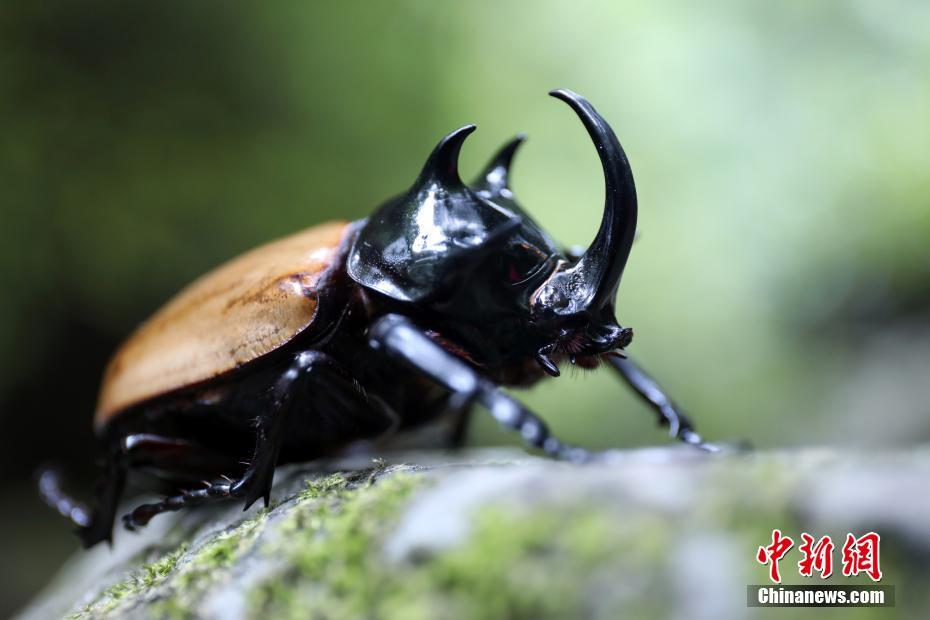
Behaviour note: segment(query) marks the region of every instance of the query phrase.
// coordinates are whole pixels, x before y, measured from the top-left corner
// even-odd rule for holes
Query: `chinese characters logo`
[[[869,576],[871,580],[877,582],[882,579],[879,554],[880,536],[873,531],[857,538],[853,533],[848,533],[841,551],[842,567],[842,576],[851,577],[863,573]],[[800,576],[811,577],[816,571],[823,580],[833,574],[833,553],[835,546],[830,536],[816,539],[805,531],[801,536],[802,543],[797,547],[803,558],[797,563]],[[794,541],[791,537],[783,535],[779,529],[773,529],[770,545],[759,547],[756,556],[758,563],[769,566],[769,578],[774,583],[781,583],[780,562],[794,546]]]

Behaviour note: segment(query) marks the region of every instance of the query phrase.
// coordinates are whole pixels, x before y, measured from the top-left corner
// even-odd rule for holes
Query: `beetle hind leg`
[[[47,468],[40,472],[38,479],[39,492],[43,501],[69,520],[75,527],[77,534],[85,548],[91,547],[102,541],[110,542],[119,498],[125,486],[126,466],[116,454],[110,454],[104,471],[95,484],[96,506],[92,509],[82,502],[72,497],[62,489],[60,472],[54,468]]]

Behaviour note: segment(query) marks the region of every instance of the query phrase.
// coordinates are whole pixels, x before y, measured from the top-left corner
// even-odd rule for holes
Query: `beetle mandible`
[[[659,386],[623,353],[634,332],[616,322],[615,296],[635,236],[637,203],[631,167],[612,129],[584,98],[566,89],[549,93],[574,109],[596,146],[605,177],[606,195],[602,220],[594,241],[582,253],[563,250],[517,203],[508,182],[509,167],[522,136],[505,145],[471,186],[461,182],[457,162],[463,141],[476,127],[468,124],[444,137],[433,150],[415,183],[404,193],[384,203],[366,220],[322,224],[254,249],[196,280],[138,328],[117,351],[105,371],[94,420],[103,462],[93,509],[67,495],[51,469],[40,476],[42,498],[73,522],[85,547],[111,538],[117,505],[130,470],[153,473],[177,493],[158,502],[140,505],[122,519],[128,530],[143,526],[156,514],[232,497],[249,506],[261,497],[267,506],[276,464],[333,455],[357,440],[375,439],[443,418],[454,421],[448,444],[461,445],[471,406],[481,404],[502,426],[519,432],[527,443],[556,458],[584,462],[590,453],[556,439],[536,415],[501,390],[500,386],[528,386],[546,376],[558,377],[564,360],[588,369],[606,361],[651,405],[675,438],[710,449]]]

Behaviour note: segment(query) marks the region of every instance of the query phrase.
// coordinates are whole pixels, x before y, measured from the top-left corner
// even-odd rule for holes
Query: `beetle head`
[[[592,244],[576,262],[568,259],[534,220],[520,207],[509,185],[508,175],[511,159],[524,138],[520,135],[501,149],[471,188],[462,182],[458,173],[458,157],[463,141],[476,128],[469,124],[447,135],[437,144],[412,188],[378,208],[355,239],[348,258],[348,272],[356,282],[394,302],[408,305],[414,311],[440,318],[445,324],[477,323],[484,332],[502,325],[515,338],[533,349],[515,354],[537,353],[537,361],[549,374],[558,374],[553,358],[568,357],[583,363],[628,345],[633,331],[619,326],[614,315],[614,299],[633,239],[636,222],[636,199],[631,170],[614,132],[587,101],[569,90],[559,90],[549,93],[568,103],[580,118],[598,149],[606,180],[606,200],[600,228]]]

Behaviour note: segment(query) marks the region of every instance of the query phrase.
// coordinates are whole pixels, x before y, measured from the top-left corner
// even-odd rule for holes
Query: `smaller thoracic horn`
[[[502,197],[507,200],[513,200],[513,195],[509,179],[510,169],[515,153],[526,139],[525,134],[520,133],[502,147],[493,157],[473,185],[474,189],[482,196],[492,200]]]
[[[429,182],[436,182],[446,187],[456,187],[464,185],[458,173],[458,161],[461,148],[464,141],[477,127],[473,124],[468,124],[450,133],[440,141],[429,156],[415,185],[422,185]]]

